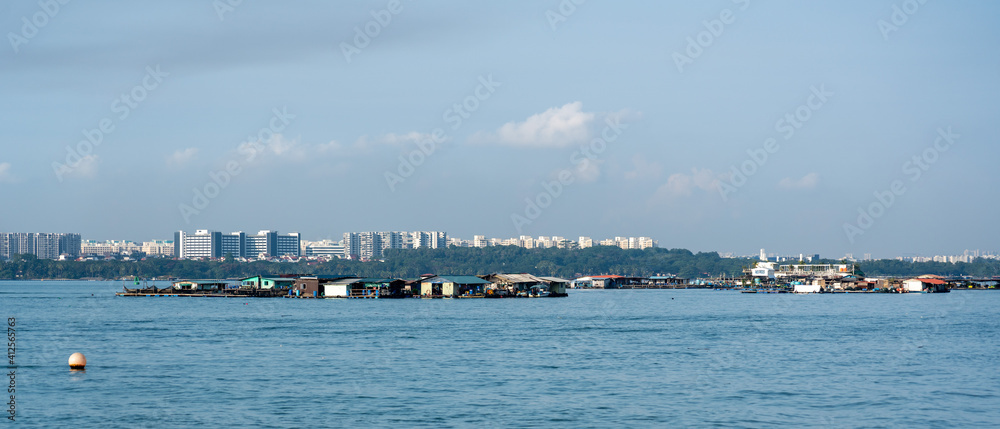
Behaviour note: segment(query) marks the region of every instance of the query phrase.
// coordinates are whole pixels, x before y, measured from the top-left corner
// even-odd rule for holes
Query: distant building
[[[338,258],[346,258],[345,248],[347,247],[342,244],[328,239],[316,242],[304,242],[304,255],[308,257],[328,256]]]
[[[622,284],[624,277],[616,275],[598,275],[596,276],[587,276],[578,278],[572,281],[572,287],[588,289],[592,288],[603,289],[610,289],[617,288]]]
[[[770,279],[775,279],[776,275],[775,264],[771,262],[758,262],[755,267],[751,268],[751,276],[756,277]]]
[[[420,232],[414,232],[410,233],[413,238],[413,248],[446,248],[448,241],[447,233],[438,231],[422,231]]]
[[[229,255],[234,257],[255,258],[265,255],[276,257],[289,255],[294,256],[301,256],[300,236],[298,233],[280,234],[276,231],[262,230],[254,235],[247,234],[241,231],[225,234],[218,231],[202,230],[197,230],[193,235],[182,231],[176,232],[174,242],[174,256],[181,259],[200,258],[219,258]]]
[[[624,249],[642,249],[658,247],[658,243],[649,237],[616,237],[613,239],[600,240],[599,245],[604,246],[615,246]],[[586,239],[592,243],[592,241],[588,238]],[[581,237],[582,241],[585,237]]]
[[[40,259],[56,259],[63,255],[73,258],[79,257],[81,242],[80,234],[72,233],[0,233],[0,259],[8,259],[18,254],[31,254]]]
[[[903,283],[904,290],[908,292],[914,292],[947,293],[949,290],[949,284],[939,276],[929,275],[925,275],[916,278],[905,280]]]
[[[153,240],[151,241],[143,242],[141,249],[142,252],[149,256],[168,256],[174,254],[174,242],[171,240]]]
[[[81,256],[102,256],[106,257],[111,255],[120,254],[129,254],[141,251],[142,247],[138,244],[134,242],[125,240],[108,240],[102,241],[90,240],[86,240],[81,242],[80,251]]]
[[[81,240],[81,235],[74,233],[64,233],[59,235],[59,251],[60,255],[65,255],[70,258],[76,258],[80,256]]]
[[[457,238],[448,238],[448,247],[473,247],[470,241]]]
[[[445,248],[449,244],[446,232],[430,231],[404,232],[393,231],[391,232],[358,232],[344,233],[343,246],[348,257],[365,260],[383,259],[385,249],[430,248]]]

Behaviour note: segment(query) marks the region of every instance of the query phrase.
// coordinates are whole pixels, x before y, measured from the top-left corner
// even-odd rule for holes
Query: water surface
[[[995,427],[1000,425],[1000,320],[997,316],[1000,293],[989,291],[964,291],[933,295],[826,295],[750,294],[710,290],[574,291],[566,299],[452,300],[352,300],[114,297],[120,282],[0,282],[0,316],[17,318],[17,424],[26,426],[139,427],[237,426],[260,427],[581,427],[640,426],[761,427]],[[86,372],[69,372],[67,357],[81,351],[89,359]]]

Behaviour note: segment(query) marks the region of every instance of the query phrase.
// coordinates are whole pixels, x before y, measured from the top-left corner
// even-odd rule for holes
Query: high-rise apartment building
[[[72,233],[0,233],[0,259],[8,259],[17,254],[31,254],[40,259],[56,259],[63,255],[73,258],[80,256],[81,239],[80,234]]]
[[[447,246],[447,236],[446,232],[430,231],[406,232],[394,231],[390,232],[361,232],[345,233],[343,242],[344,250],[348,257],[365,260],[380,259],[384,256],[384,250],[389,249],[430,248],[443,248]]]
[[[193,235],[182,231],[176,232],[174,242],[174,255],[178,258],[217,258],[226,256],[256,258],[262,255],[277,256],[301,256],[299,233],[280,234],[276,231],[263,230],[254,235],[247,234],[241,231],[225,234],[218,231],[202,230],[197,230]]]

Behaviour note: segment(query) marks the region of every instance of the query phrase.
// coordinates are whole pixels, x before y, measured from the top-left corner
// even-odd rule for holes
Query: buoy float
[[[81,353],[76,352],[72,354],[69,358],[68,362],[71,369],[77,370],[81,370],[85,369],[86,364],[86,360],[85,356]]]

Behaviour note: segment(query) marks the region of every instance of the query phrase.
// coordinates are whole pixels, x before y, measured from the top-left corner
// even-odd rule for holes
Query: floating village
[[[376,299],[412,298],[519,298],[565,297],[571,281],[554,277],[538,277],[528,274],[495,274],[484,276],[457,275],[451,276],[425,275],[415,279],[363,278],[347,276],[285,275],[256,276],[235,280],[173,280],[168,287],[160,289],[144,280],[133,280],[136,288],[132,289],[125,287],[117,296],[181,296],[204,297],[278,297],[301,298],[353,298]]]
[[[957,281],[934,275],[924,275],[909,279],[871,278],[859,276],[854,264],[795,264],[779,265],[775,262],[759,261],[751,268],[744,269],[744,275],[736,282],[743,293],[923,293],[946,293],[956,286]],[[995,279],[973,279],[985,285],[997,283]]]
[[[435,299],[470,298],[520,298],[567,297],[569,289],[699,289],[730,290],[748,293],[946,293],[955,288],[994,289],[1000,281],[996,278],[972,279],[951,279],[933,275],[925,275],[907,279],[866,278],[856,274],[854,264],[799,264],[779,265],[773,262],[762,261],[744,270],[743,275],[734,278],[686,279],[671,275],[647,276],[598,275],[579,277],[573,280],[522,273],[503,273],[484,275],[425,275],[412,279],[372,278],[288,274],[255,276],[246,278],[222,280],[171,279],[158,288],[157,281],[130,279],[118,296],[257,297],[356,299],[388,299],[411,298]]]

